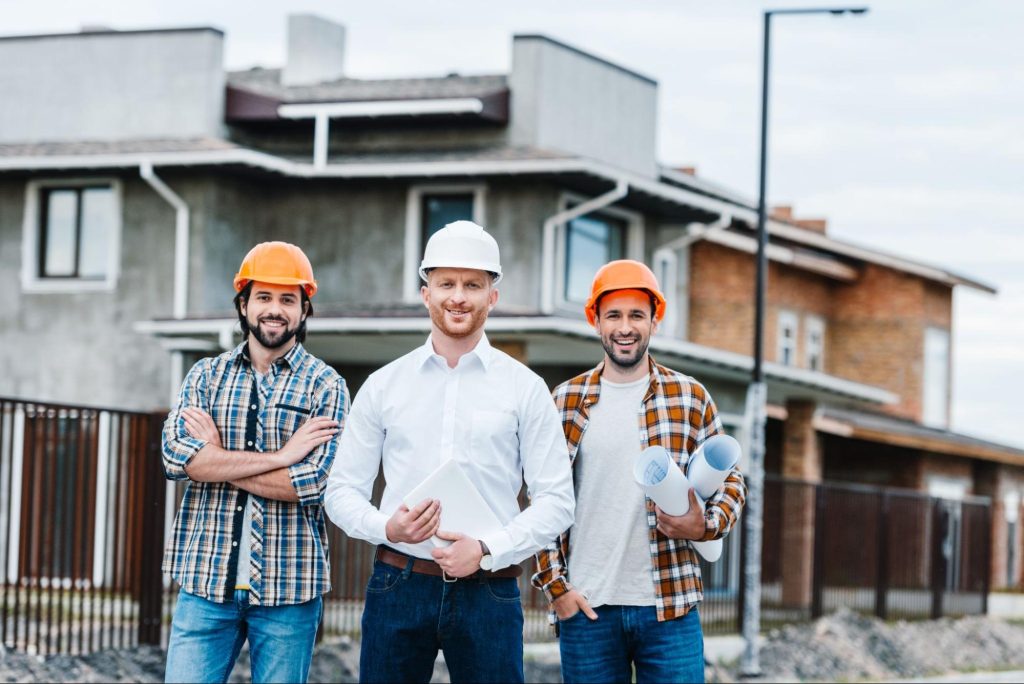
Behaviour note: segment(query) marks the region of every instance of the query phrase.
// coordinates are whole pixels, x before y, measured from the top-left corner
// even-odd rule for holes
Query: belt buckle
[[[456,583],[459,578],[449,576],[442,568],[442,578],[444,583]]]

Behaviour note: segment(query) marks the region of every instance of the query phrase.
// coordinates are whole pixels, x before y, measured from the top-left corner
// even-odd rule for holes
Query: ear
[[[659,327],[659,323],[658,319],[654,318],[652,318],[651,335],[653,336],[657,331]]]
[[[247,299],[242,297],[239,301],[239,308],[241,313],[243,317],[247,315]]]
[[[425,307],[429,309],[429,285],[422,285],[420,292],[422,301]]]
[[[489,293],[488,298],[488,311],[493,310],[497,303],[499,298],[499,290],[492,286]]]

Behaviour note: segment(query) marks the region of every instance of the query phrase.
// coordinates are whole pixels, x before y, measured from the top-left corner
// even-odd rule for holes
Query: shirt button
[[[250,408],[254,410],[257,409],[257,405],[256,404],[252,404]]]
[[[237,506],[236,509],[238,511],[242,511],[243,509],[243,507],[241,506]]]
[[[237,541],[233,541],[235,542],[232,542],[232,546],[236,547],[238,546],[238,542]]]
[[[247,441],[247,445],[249,446],[253,446],[253,442],[251,441]]]

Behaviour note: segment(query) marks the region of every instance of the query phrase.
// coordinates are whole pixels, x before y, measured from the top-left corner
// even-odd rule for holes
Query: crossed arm
[[[340,426],[336,420],[322,416],[312,417],[300,426],[285,445],[276,452],[265,453],[228,451],[222,447],[219,432],[211,416],[199,408],[190,407],[182,409],[186,430],[191,437],[208,442],[192,458],[185,467],[188,477],[194,481],[211,482],[227,482],[261,497],[297,503],[298,497],[287,468],[302,460],[314,449],[334,438]]]

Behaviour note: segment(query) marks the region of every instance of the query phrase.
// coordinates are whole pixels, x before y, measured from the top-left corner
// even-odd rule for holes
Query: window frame
[[[797,367],[797,362],[799,327],[799,317],[795,311],[784,309],[779,309],[777,313],[776,324],[776,353],[775,362],[779,365],[793,368]],[[791,325],[792,333],[790,340],[792,345],[792,352],[790,358],[790,362],[786,363],[784,357],[784,351],[786,344],[786,339],[783,334],[783,330]]]
[[[625,233],[623,242],[624,250],[623,258],[644,261],[644,219],[642,213],[615,206],[608,206],[583,215],[588,217],[605,215],[624,222]],[[583,318],[582,302],[567,300],[565,296],[565,281],[568,275],[566,265],[569,221],[556,225],[555,243],[556,247],[555,260],[555,276],[551,286],[555,288],[553,300],[557,312],[562,313],[570,313]],[[576,205],[582,204],[590,199],[572,192],[563,192],[560,198],[558,212],[564,212]]]
[[[424,246],[422,239],[423,201],[426,196],[435,195],[460,195],[471,194],[473,198],[473,211],[472,221],[480,225],[485,225],[487,185],[483,183],[453,184],[427,184],[414,184],[408,188],[406,202],[406,217],[403,268],[403,300],[408,303],[419,302],[421,282],[418,271]]]
[[[108,292],[115,290],[120,272],[121,243],[123,220],[123,188],[120,179],[112,177],[73,177],[30,180],[26,185],[23,221],[21,282],[23,293]],[[84,188],[110,186],[114,204],[114,219],[108,230],[107,261],[106,275],[100,278],[44,276],[42,272],[42,242],[44,238],[44,229],[42,222],[48,208],[43,205],[43,196],[56,189],[74,189],[80,191]]]
[[[804,364],[807,369],[816,372],[825,373],[825,346],[826,322],[823,317],[816,315],[806,315],[804,323]],[[818,359],[818,368],[813,368],[812,359],[816,351]],[[818,344],[816,349],[812,341],[816,332],[818,336]]]
[[[921,422],[925,425],[944,429],[949,427],[951,418],[952,340],[951,329],[930,325],[925,327],[923,338],[921,384]],[[935,343],[937,333],[941,336],[945,354],[941,370],[932,366],[929,361],[929,352],[931,345]],[[941,400],[933,398],[941,389]],[[943,384],[939,387],[933,386],[941,380]],[[941,374],[935,375],[936,370]]]

